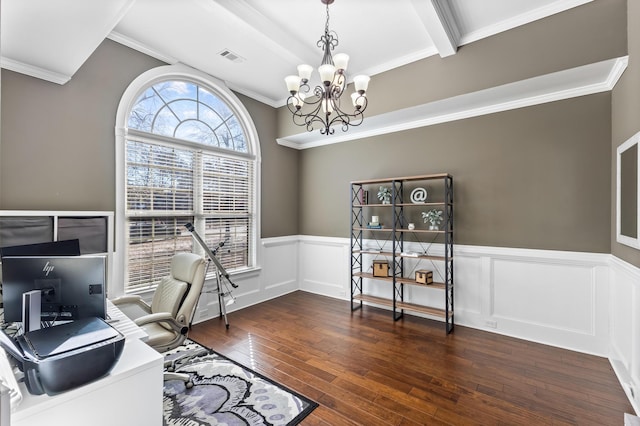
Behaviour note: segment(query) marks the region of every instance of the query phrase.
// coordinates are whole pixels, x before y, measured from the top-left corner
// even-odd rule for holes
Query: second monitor
[[[41,321],[65,321],[91,317],[105,318],[106,308],[106,260],[104,256],[3,256],[2,261],[2,288],[4,308],[4,319],[5,323],[22,321],[22,294],[36,289],[41,292]]]

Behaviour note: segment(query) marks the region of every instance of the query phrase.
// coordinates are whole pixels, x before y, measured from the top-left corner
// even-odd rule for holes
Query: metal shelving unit
[[[454,277],[453,258],[454,232],[453,219],[453,177],[448,174],[435,174],[384,179],[364,180],[351,182],[351,234],[350,238],[351,256],[351,307],[352,311],[362,308],[364,302],[391,308],[394,320],[400,320],[406,311],[435,317],[445,322],[447,335],[454,329]],[[441,208],[443,212],[443,223],[439,230],[418,229],[407,229],[408,211],[416,207],[429,208]],[[427,261],[434,264],[443,265],[441,276],[442,280],[427,284],[419,283],[412,277],[405,276],[406,270],[404,261],[409,258],[418,262]],[[417,183],[435,185],[441,192],[437,202],[409,203],[405,198],[405,185]],[[439,307],[431,306],[429,299],[423,304],[405,302],[405,286],[425,287],[442,291],[444,295]],[[442,254],[434,255],[427,250],[423,253],[409,255],[405,254],[405,236],[410,234],[420,242],[431,244],[436,241],[442,244]],[[366,255],[382,256],[390,260],[390,275],[386,277],[375,276],[365,267],[363,259]],[[367,203],[363,198],[364,191],[374,190],[376,186],[383,185],[391,186],[391,204]],[[366,226],[365,214],[388,213],[387,209],[391,210],[391,226],[381,229],[371,229]],[[373,280],[390,283],[391,291],[388,298],[367,293],[367,283]],[[391,244],[390,249],[377,250],[366,248],[364,242],[373,240],[377,242],[381,237]]]

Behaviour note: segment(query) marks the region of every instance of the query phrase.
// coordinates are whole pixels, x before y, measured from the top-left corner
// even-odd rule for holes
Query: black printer
[[[44,394],[53,395],[78,387],[98,379],[108,374],[117,362],[123,350],[125,339],[123,335],[100,318],[92,317],[24,333],[13,340],[4,333],[0,333],[0,343],[16,360],[20,369],[24,374],[25,385],[30,393],[36,395]]]

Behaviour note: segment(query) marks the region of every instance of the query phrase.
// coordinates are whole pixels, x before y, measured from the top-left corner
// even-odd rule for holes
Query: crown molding
[[[160,52],[152,48],[129,37],[123,35],[115,31],[111,31],[108,35],[107,38],[118,43],[147,55],[154,58],[164,62],[170,65],[173,65],[179,62],[179,60],[173,57]]]
[[[318,131],[295,134],[277,139],[278,144],[297,149],[304,149],[370,137],[469,118],[582,96],[603,92],[611,91],[628,65],[628,55],[515,82],[495,87],[415,106],[366,118],[361,126],[352,128],[347,132],[341,132],[339,128],[332,136],[321,135]]]
[[[282,99],[275,100],[235,84],[225,80],[225,84],[232,90],[237,93],[239,93],[252,99],[260,102],[274,108],[278,108],[282,106],[286,105],[286,98]]]
[[[26,75],[51,82],[61,85],[65,84],[70,80],[72,76],[61,73],[59,73],[15,60],[2,56],[0,59],[0,67],[9,70]]]

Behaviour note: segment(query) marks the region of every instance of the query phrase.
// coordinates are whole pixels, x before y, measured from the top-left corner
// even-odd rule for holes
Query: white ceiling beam
[[[460,35],[459,29],[449,5],[446,0],[412,0],[412,4],[434,44],[440,56],[445,57],[456,54],[459,45]]]

